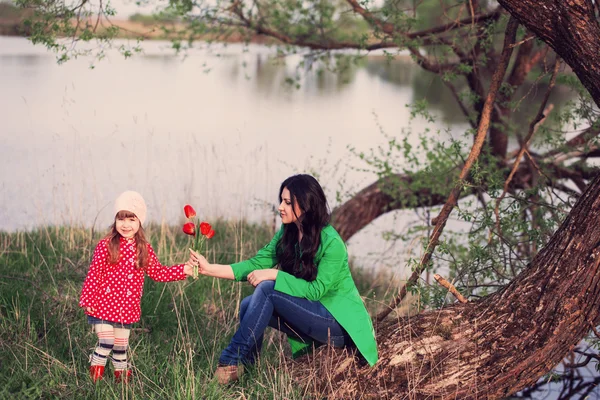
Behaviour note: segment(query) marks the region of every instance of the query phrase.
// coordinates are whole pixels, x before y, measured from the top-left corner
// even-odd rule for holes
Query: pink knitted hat
[[[135,214],[139,220],[141,225],[143,225],[146,218],[147,208],[144,200],[142,196],[138,193],[134,191],[125,191],[119,195],[115,201],[114,208],[115,215],[120,211],[124,210],[129,211]]]

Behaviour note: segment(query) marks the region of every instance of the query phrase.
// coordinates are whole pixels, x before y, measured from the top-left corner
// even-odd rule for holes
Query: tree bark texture
[[[594,179],[548,244],[533,260],[529,266],[506,288],[477,302],[456,305],[406,318],[389,318],[377,330],[380,360],[373,368],[359,367],[353,359],[341,353],[324,357],[331,349],[320,349],[306,365],[317,369],[312,382],[324,395],[334,398],[428,399],[459,398],[464,399],[501,398],[517,392],[533,384],[562,360],[575,343],[581,342],[592,326],[600,324],[600,176]]]
[[[590,0],[499,0],[500,5],[542,40],[552,47],[557,54],[571,67],[582,83],[589,92],[597,105],[600,107],[600,48],[600,25],[594,15],[594,3]]]

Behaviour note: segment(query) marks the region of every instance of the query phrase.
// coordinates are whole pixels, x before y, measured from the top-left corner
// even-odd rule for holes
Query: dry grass
[[[87,376],[88,356],[95,345],[96,339],[77,304],[80,291],[95,244],[102,234],[75,227],[45,227],[32,232],[0,233],[0,360],[2,360],[0,398],[38,398],[42,396],[54,398],[235,399],[243,398],[288,399],[321,398],[323,394],[334,389],[337,377],[354,372],[350,365],[334,363],[336,350],[323,348],[311,359],[290,361],[288,345],[283,335],[273,330],[267,330],[263,351],[256,367],[249,370],[239,382],[229,387],[220,387],[213,382],[212,375],[220,353],[237,328],[239,302],[253,291],[249,285],[209,278],[168,283],[146,282],[142,304],[143,316],[132,332],[130,358],[136,379],[127,389],[116,385],[109,379],[94,387]],[[270,227],[220,221],[212,224],[219,233],[205,250],[208,258],[216,262],[229,263],[251,255],[272,236]],[[170,265],[185,259],[189,241],[177,227],[152,225],[146,231],[163,264]],[[329,384],[318,384],[316,379],[300,380],[296,378],[320,376],[327,362],[330,368],[344,368],[344,373],[332,372]],[[355,278],[361,287],[386,292],[384,275],[378,283],[365,281],[366,277],[357,272]],[[375,307],[378,303],[371,298],[372,290],[365,289],[367,305]]]

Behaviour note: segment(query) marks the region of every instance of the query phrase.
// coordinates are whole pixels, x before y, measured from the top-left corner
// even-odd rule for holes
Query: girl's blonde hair
[[[105,238],[109,239],[108,243],[109,263],[114,264],[118,263],[120,255],[119,253],[120,241],[121,236],[116,227],[116,220],[119,219],[136,217],[137,218],[135,214],[129,211],[121,210],[115,216],[115,220],[111,226],[110,231]],[[148,250],[147,248],[148,242],[145,236],[143,228],[140,223],[139,229],[135,236],[136,246],[136,268],[141,269],[146,269],[148,258]]]

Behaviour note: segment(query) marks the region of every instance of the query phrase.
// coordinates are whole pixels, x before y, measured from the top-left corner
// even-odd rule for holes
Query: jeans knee
[[[239,313],[240,320],[243,318],[246,312],[251,301],[252,296],[248,296],[243,299],[242,300],[240,304]]]
[[[258,284],[255,289],[255,293],[257,292],[264,293],[266,296],[274,291],[275,284],[275,281],[269,280],[265,281],[263,281]]]

